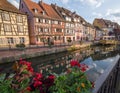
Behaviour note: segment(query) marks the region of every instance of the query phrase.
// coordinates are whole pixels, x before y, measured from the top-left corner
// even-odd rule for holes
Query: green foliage
[[[30,62],[23,61],[25,60],[20,60],[20,62],[15,62],[15,63],[12,68],[14,69],[15,73],[13,74],[0,74],[0,93],[90,93],[90,89],[92,88],[92,84],[90,82],[87,78],[84,72],[87,70],[88,66],[84,65],[86,64],[81,64],[75,60],[71,61],[71,68],[68,69],[65,73],[60,75],[56,74],[52,75],[51,73],[49,76],[44,76],[43,74],[39,73],[35,73],[32,67]]]
[[[23,43],[19,43],[21,44],[16,44],[16,47],[19,48],[25,48],[25,44]]]
[[[71,51],[75,51],[76,49],[75,45],[74,45],[70,47],[66,50]]]
[[[74,68],[70,69],[70,72],[66,74],[61,75],[56,77],[55,81],[55,85],[51,87],[51,89],[53,92],[51,93],[90,93],[90,91],[89,91],[91,87],[92,87],[90,82],[87,78],[85,74],[77,67],[72,67]]]

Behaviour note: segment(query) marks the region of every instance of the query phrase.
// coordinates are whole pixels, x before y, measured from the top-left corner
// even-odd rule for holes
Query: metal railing
[[[96,81],[95,83],[95,87],[92,92],[93,93],[119,93],[118,90],[118,89],[120,86],[120,80],[119,81],[120,75],[119,77],[120,73],[119,75],[120,71],[120,56],[118,55],[117,54],[116,59],[105,71]],[[118,85],[119,85],[119,87],[117,87]]]

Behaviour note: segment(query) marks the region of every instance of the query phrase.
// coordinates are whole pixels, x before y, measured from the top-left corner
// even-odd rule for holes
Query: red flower
[[[81,67],[80,68],[82,72],[85,72],[88,68],[89,67],[85,64],[81,64]]]
[[[41,81],[35,81],[33,86],[36,88],[37,87],[43,84],[42,83]]]
[[[86,71],[86,67],[82,67],[80,68],[82,72],[85,72]]]
[[[55,78],[55,76],[54,75],[51,75],[48,77],[50,80],[54,80]]]
[[[32,91],[32,88],[31,87],[27,87],[28,92],[29,91]]]
[[[45,79],[44,82],[43,82],[47,89],[54,84],[54,82],[55,76],[53,75],[49,75],[51,76],[47,76],[49,77]]]
[[[79,62],[75,60],[72,60],[70,63],[72,67],[75,66],[81,67],[79,66],[81,66]]]
[[[39,80],[43,77],[41,73],[36,73],[36,77],[34,77],[38,80]]]

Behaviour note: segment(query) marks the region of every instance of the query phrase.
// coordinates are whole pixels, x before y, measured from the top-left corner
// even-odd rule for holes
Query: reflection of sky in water
[[[89,66],[89,68],[86,72],[86,74],[89,79],[89,80],[93,81],[97,81],[96,80],[105,70],[109,65],[110,67],[110,63],[111,64],[116,60],[116,56],[114,57],[107,58],[103,60],[98,60],[94,61],[93,62],[92,57],[90,57],[81,62],[82,63],[84,63]]]

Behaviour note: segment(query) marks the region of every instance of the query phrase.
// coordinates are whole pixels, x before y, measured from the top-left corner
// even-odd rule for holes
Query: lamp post
[[[10,51],[11,48],[10,41],[8,39],[9,49]]]

